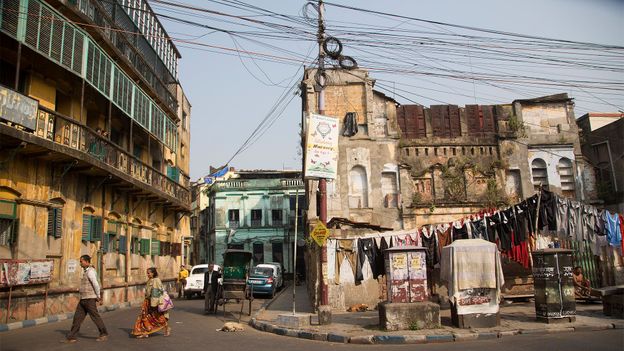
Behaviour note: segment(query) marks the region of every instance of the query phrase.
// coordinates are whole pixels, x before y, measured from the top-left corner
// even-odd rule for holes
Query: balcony
[[[174,181],[155,169],[146,164],[88,127],[76,121],[40,106],[37,114],[35,131],[31,132],[25,129],[14,127],[0,123],[0,133],[4,139],[6,135],[68,156],[87,163],[123,180],[126,180],[147,193],[155,193],[177,207],[186,210],[190,209],[190,193],[189,189]],[[38,152],[44,154],[50,151]]]

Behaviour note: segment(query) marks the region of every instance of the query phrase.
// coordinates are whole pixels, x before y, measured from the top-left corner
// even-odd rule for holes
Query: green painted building
[[[303,238],[302,215],[305,202],[305,193],[300,171],[238,171],[228,179],[215,182],[208,190],[209,203],[208,212],[208,238],[207,242],[208,262],[222,264],[224,251],[228,248],[244,249],[253,252],[254,264],[269,262],[281,262],[286,273],[292,273],[293,269],[292,253],[295,241],[295,222],[298,217],[298,240]],[[295,207],[298,192],[299,215],[295,216]],[[302,261],[303,251],[298,260],[298,265]]]

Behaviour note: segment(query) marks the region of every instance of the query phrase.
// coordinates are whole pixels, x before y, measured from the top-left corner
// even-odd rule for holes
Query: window
[[[253,253],[254,265],[261,264],[259,263],[264,263],[264,244],[260,242],[261,243],[254,243],[253,246]]]
[[[360,166],[354,166],[351,170],[349,174],[350,185],[349,204],[349,208],[368,208],[368,187],[366,171],[364,167]]]
[[[0,246],[8,246],[12,244],[16,241],[19,221],[15,219],[9,219],[0,217]]]
[[[146,238],[142,238],[141,240],[140,238],[140,254],[143,255],[148,255],[150,252],[150,239]]]
[[[125,236],[119,236],[118,245],[118,251],[120,254],[124,254],[127,253],[127,237]]]
[[[272,243],[272,262],[276,262],[283,263],[283,243]]]
[[[398,196],[397,177],[395,172],[383,172],[381,180],[381,187],[383,199],[383,206],[386,208],[394,208],[398,207]]]
[[[158,239],[158,232],[156,231],[152,231],[152,236],[150,250],[151,248],[151,254],[152,256],[159,255],[161,254],[160,249],[161,245],[160,247],[161,242]]]
[[[540,191],[540,186],[547,188],[548,186],[548,176],[546,162],[539,158],[537,158],[532,161],[531,166],[533,184],[536,191]]]
[[[102,239],[102,217],[96,216],[89,214],[83,214],[82,239],[82,241],[92,241],[90,242],[99,241]]]
[[[567,158],[560,158],[557,169],[560,177],[561,189],[564,196],[574,197],[575,193],[575,181],[574,174],[573,165],[571,160]]]
[[[103,234],[101,248],[103,252],[113,252],[117,250],[117,244],[118,246],[117,237],[119,233],[119,223],[111,220],[107,221],[106,233]]]
[[[51,236],[55,238],[60,238],[62,235],[62,208],[52,208],[48,210],[48,228],[47,232],[48,236]]]
[[[182,122],[181,120],[182,128],[183,130],[187,130],[187,113],[183,111],[182,114]]]
[[[255,209],[251,210],[251,226],[254,227],[258,227],[262,225],[262,210],[260,209]]]
[[[229,210],[228,211],[228,215],[229,227],[232,228],[238,228],[239,226],[239,210],[237,209],[231,209]]]
[[[272,223],[274,226],[277,225],[282,225],[283,223],[283,211],[280,209],[272,209],[271,211]]]

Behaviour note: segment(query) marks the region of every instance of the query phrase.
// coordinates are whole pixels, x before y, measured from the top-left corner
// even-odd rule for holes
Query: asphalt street
[[[500,339],[420,345],[363,345],[339,344],[299,339],[261,332],[247,326],[244,331],[231,333],[216,331],[226,320],[231,321],[237,318],[240,305],[231,304],[227,306],[225,320],[221,311],[216,315],[204,315],[203,310],[203,300],[175,300],[175,308],[171,315],[172,337],[163,337],[161,333],[153,335],[146,339],[135,339],[129,335],[139,310],[135,308],[114,311],[101,314],[111,336],[107,342],[96,342],[97,330],[93,322],[88,318],[84,321],[77,344],[63,344],[59,343],[70,328],[71,320],[46,324],[38,326],[0,333],[0,351],[71,350],[143,350],[147,349],[174,350],[243,350],[247,351],[282,350],[312,351],[329,350],[364,350],[368,349],[383,350],[503,350],[507,351],[546,350],[552,351],[597,350],[615,350],[620,351],[624,349],[624,330],[615,330],[566,333],[534,336],[522,335]],[[255,299],[253,307],[257,310],[264,300]]]

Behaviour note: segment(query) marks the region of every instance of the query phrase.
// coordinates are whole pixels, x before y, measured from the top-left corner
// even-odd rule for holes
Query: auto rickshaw
[[[241,304],[240,316],[242,316],[244,305],[244,300],[249,300],[249,315],[251,315],[251,306],[253,299],[253,293],[246,283],[252,260],[252,253],[248,251],[237,249],[227,249],[224,254],[223,275],[223,282],[217,293],[217,300],[219,305],[223,305],[223,312],[225,317],[225,304],[233,300]]]

